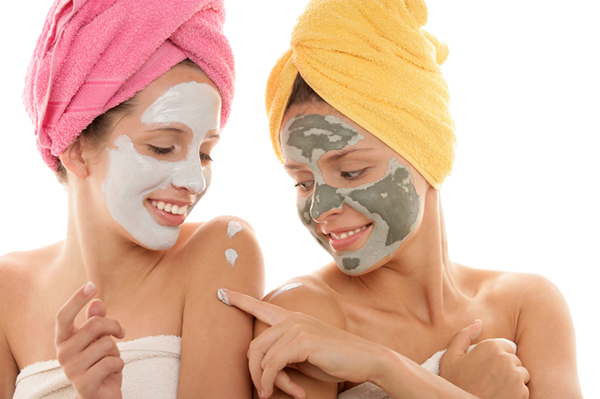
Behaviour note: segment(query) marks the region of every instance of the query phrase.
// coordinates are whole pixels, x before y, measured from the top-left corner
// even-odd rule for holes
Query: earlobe
[[[89,174],[88,169],[88,165],[83,155],[83,149],[81,143],[79,139],[78,139],[70,145],[60,156],[60,160],[65,168],[74,175],[84,180]]]

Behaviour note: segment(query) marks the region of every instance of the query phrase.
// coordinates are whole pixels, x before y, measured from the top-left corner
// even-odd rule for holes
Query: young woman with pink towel
[[[263,294],[262,256],[250,225],[234,217],[220,217],[204,223],[183,223],[211,183],[211,153],[228,118],[234,89],[234,65],[231,50],[222,30],[224,15],[223,0],[56,0],[48,15],[27,74],[24,101],[35,127],[39,149],[47,165],[54,170],[69,195],[67,239],[37,250],[4,255],[0,260],[0,397],[31,398],[173,398],[177,397],[238,398],[250,397],[251,385],[245,355],[252,336],[253,317],[222,306],[213,293],[225,284],[257,298]]]

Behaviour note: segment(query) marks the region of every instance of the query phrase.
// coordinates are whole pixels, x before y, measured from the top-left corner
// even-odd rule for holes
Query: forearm
[[[379,386],[389,394],[393,399],[420,399],[424,398],[457,399],[476,399],[476,397],[466,392],[424,368],[407,358],[389,349],[383,352],[378,367],[374,369],[374,375],[369,381]]]

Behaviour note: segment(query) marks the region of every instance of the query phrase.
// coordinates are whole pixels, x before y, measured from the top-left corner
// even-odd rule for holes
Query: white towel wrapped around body
[[[152,397],[161,398],[176,398],[179,374],[181,346],[181,337],[164,335],[147,337],[117,343],[121,356],[125,363],[122,390],[124,399],[144,399]],[[76,392],[67,378],[57,360],[34,363],[26,367],[18,374],[16,381],[16,388],[13,399],[72,399],[76,396]]]
[[[371,383],[367,382],[345,391],[338,395],[338,399],[391,399],[391,397],[381,388]],[[440,361],[446,350],[443,350],[436,353],[430,358],[420,365],[438,376],[439,374]],[[502,338],[496,338],[510,344],[514,348],[515,354],[517,350],[517,345],[512,341]],[[469,352],[476,345],[471,345],[466,352]]]

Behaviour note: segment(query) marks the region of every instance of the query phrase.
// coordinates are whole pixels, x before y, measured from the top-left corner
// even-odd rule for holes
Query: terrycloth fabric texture
[[[24,102],[38,137],[38,146],[46,163],[55,171],[59,165],[58,157],[95,118],[115,106],[129,99],[182,60],[188,58],[198,65],[218,87],[223,101],[221,120],[221,128],[226,124],[234,91],[234,61],[230,46],[222,31],[225,14],[223,0],[56,0],[49,12],[27,73],[24,94]]]
[[[312,89],[333,107],[374,135],[409,161],[434,187],[439,189],[452,168],[455,144],[454,123],[450,113],[448,87],[442,76],[440,66],[448,55],[447,46],[422,29],[427,19],[427,9],[423,0],[312,0],[292,32],[291,47],[278,61],[272,71],[267,85],[266,104],[273,144],[278,157],[282,159],[279,138],[280,128],[295,79],[298,72]]]
[[[376,385],[367,382],[343,392],[338,395],[338,399],[391,399],[391,397],[382,389]],[[443,350],[436,353],[421,365],[424,368],[437,375],[440,375],[440,362],[442,357],[446,350]],[[506,342],[514,348],[515,355],[517,351],[517,345],[512,341],[502,338],[498,338],[496,339]],[[472,345],[467,348],[467,353],[471,351],[476,345]]]
[[[118,342],[117,346],[125,365],[123,371],[122,393],[124,398],[133,399],[159,398],[163,399],[176,398],[180,367],[181,337],[171,336],[150,336],[131,341]],[[12,399],[71,399],[76,396],[76,392],[56,359],[44,362],[39,362],[25,367],[17,377],[15,394]]]

